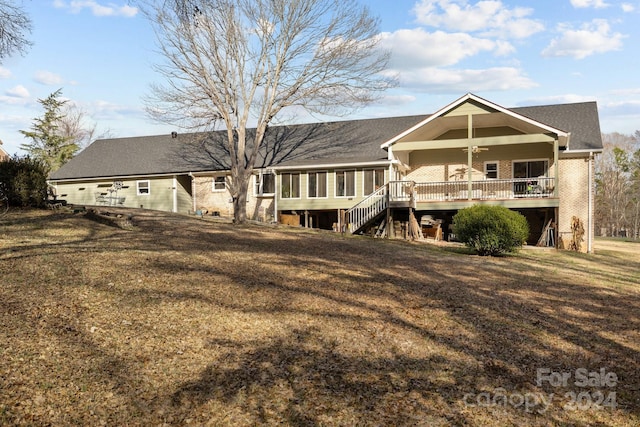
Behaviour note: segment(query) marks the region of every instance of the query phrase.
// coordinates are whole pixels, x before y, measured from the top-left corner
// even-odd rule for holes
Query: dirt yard
[[[67,212],[15,211],[0,220],[0,425],[107,425],[111,426],[194,425],[425,425],[636,426],[640,424],[640,244],[598,240],[595,255],[533,250],[502,258],[484,258],[461,253],[461,249],[264,226],[235,226],[196,218],[133,210],[133,228],[118,228]]]

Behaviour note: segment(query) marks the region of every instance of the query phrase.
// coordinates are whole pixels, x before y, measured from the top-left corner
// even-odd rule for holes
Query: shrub
[[[515,252],[527,238],[529,233],[529,228],[526,218],[519,213],[501,206],[476,205],[460,210],[453,218],[453,230],[456,235],[457,239],[476,251],[481,256],[493,255],[497,255],[507,252]]]
[[[10,206],[21,207],[44,207],[47,193],[47,168],[43,162],[28,156],[24,157],[15,156],[7,160],[0,162],[0,182],[7,197],[8,197]]]

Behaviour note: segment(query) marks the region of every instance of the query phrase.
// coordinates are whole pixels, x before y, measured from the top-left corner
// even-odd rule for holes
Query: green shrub
[[[47,179],[48,171],[46,166],[43,162],[28,156],[24,157],[15,156],[7,160],[0,162],[0,184],[6,196],[8,197],[10,206],[17,207],[42,207],[46,204],[47,186]]]
[[[453,218],[453,230],[457,239],[476,251],[480,255],[484,256],[491,255],[497,255],[507,252],[515,252],[527,238],[529,233],[529,228],[526,218],[519,213],[501,206],[475,205],[461,210]]]

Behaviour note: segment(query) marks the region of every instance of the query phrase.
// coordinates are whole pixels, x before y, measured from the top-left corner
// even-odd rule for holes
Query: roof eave
[[[381,148],[387,149],[392,145],[405,136],[434,120],[440,117],[445,113],[455,108],[468,100],[472,100],[494,109],[517,119],[539,127],[549,132],[554,133],[560,138],[562,137],[567,138],[569,133],[560,129],[555,128],[522,115],[512,111],[506,108],[470,93],[467,94],[458,99],[437,111],[426,119],[381,145]]]

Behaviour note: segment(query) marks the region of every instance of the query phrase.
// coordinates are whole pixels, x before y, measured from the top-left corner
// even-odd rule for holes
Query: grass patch
[[[135,230],[123,230],[63,212],[24,211],[0,219],[0,425],[259,425],[602,425],[631,426],[640,424],[640,337],[639,266],[636,244],[598,240],[594,256],[550,251],[523,251],[515,256],[492,258],[473,256],[417,243],[391,242],[272,227],[232,225],[162,213],[133,210]],[[619,381],[613,386],[576,387],[575,371],[581,367],[591,372],[615,372]],[[538,368],[573,375],[567,385],[536,384]],[[593,408],[584,398],[597,399],[599,393],[615,392],[617,408]],[[571,410],[571,393],[583,393],[582,409]],[[534,406],[517,405],[523,397],[539,399]]]

